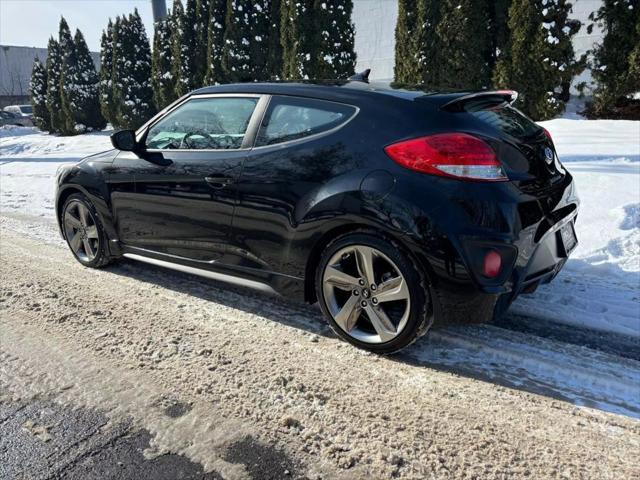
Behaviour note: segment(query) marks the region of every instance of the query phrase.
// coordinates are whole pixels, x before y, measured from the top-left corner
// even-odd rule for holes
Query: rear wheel
[[[106,237],[95,208],[83,194],[72,194],[66,201],[62,211],[62,225],[68,245],[77,260],[85,266],[96,268],[106,265],[110,260],[106,252]]]
[[[397,244],[366,233],[357,233],[340,237],[327,246],[321,257],[316,276],[316,290],[321,308],[330,325],[339,336],[358,347],[378,353],[393,353],[405,347],[427,331],[432,322],[428,290],[424,276]]]

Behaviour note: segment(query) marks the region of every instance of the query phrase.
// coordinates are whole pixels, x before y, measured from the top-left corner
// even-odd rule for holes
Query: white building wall
[[[398,0],[354,0],[353,17],[356,29],[355,42],[355,50],[357,54],[356,73],[371,67],[370,80],[392,80],[394,71],[395,28],[398,14]]]
[[[354,0],[353,17],[356,29],[355,48],[358,57],[356,71],[361,71],[367,68],[372,68],[370,78],[377,80],[393,80],[395,37],[395,29],[398,13],[398,0]],[[590,13],[598,9],[603,0],[574,0],[572,18],[580,20],[583,24],[581,30],[574,38],[574,47],[578,58],[602,39],[602,34],[596,27],[591,35],[587,34],[588,17]],[[590,72],[586,71],[576,79],[575,83],[590,80]]]

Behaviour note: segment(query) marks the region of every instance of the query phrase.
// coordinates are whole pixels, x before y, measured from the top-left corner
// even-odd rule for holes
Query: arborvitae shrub
[[[417,84],[422,82],[423,74],[421,67],[421,57],[420,50],[424,44],[416,38],[420,35],[421,25],[420,12],[425,10],[419,8],[421,0],[399,0],[398,5],[398,17],[395,32],[395,61],[394,74],[396,82],[404,84]]]
[[[225,82],[224,73],[222,69],[221,61],[224,44],[224,37],[226,18],[227,0],[211,0],[208,33],[207,60],[207,67],[205,83],[210,85],[212,84]]]
[[[61,92],[62,106],[65,118],[64,134],[78,134],[97,129],[102,129],[107,125],[100,111],[99,94],[98,90],[99,82],[95,67],[82,33],[76,29],[73,46],[69,51],[63,64],[61,79]]]
[[[489,86],[491,82],[491,74],[489,60],[491,49],[491,34],[489,26],[489,2],[484,0],[445,0],[442,5],[440,20],[436,29],[438,42],[443,54],[438,57],[437,76],[440,82],[446,82],[447,87],[458,89],[478,89]]]
[[[51,37],[48,44],[48,51],[46,64],[47,70],[47,88],[46,103],[50,118],[50,131],[56,133],[61,132],[63,127],[64,119],[62,108],[60,92],[60,82],[62,70],[63,57],[61,52],[59,43]]]
[[[640,107],[628,108],[635,103],[632,99],[633,95],[640,91],[640,0],[604,0],[599,10],[591,15],[590,19],[605,31],[602,43],[594,49],[591,68],[596,87],[594,91],[594,100],[590,110],[591,114],[596,116],[633,118],[640,119]],[[594,27],[590,24],[589,31]]]
[[[113,125],[115,121],[116,107],[114,103],[112,78],[113,74],[113,49],[114,25],[110,18],[106,30],[103,31],[101,39],[101,48],[100,57],[101,61],[99,77],[100,83],[99,82],[100,105],[101,111],[106,120]],[[121,18],[117,17],[116,24],[119,24]]]
[[[315,79],[332,79],[347,78],[354,74],[356,59],[354,48],[355,27],[352,21],[353,0],[337,0],[333,1],[321,0],[315,0],[314,7],[314,12],[316,35],[315,66],[312,73]]]
[[[499,58],[494,75],[494,82],[498,87],[513,88],[520,93],[517,106],[536,120],[550,119],[564,111],[569,83],[574,75],[580,70],[582,60],[576,60],[573,49],[572,38],[579,29],[580,23],[567,19],[571,6],[564,0],[546,0],[544,5],[538,0],[514,0],[509,12],[509,24],[510,36],[504,52]]]
[[[46,102],[47,88],[47,74],[46,67],[40,61],[38,57],[36,57],[32,71],[30,86],[31,103],[33,110],[33,117],[37,127],[44,131],[49,131],[51,128],[50,121],[50,117]]]
[[[153,91],[151,83],[151,53],[148,38],[137,10],[127,18],[123,18],[118,29],[114,29],[114,96],[118,109],[116,123],[120,128],[136,129],[148,120],[155,112],[153,101]]]
[[[197,0],[195,16],[196,22],[194,27],[195,35],[195,52],[193,65],[194,67],[194,85],[196,89],[204,86],[207,69],[208,31],[209,26],[210,4],[210,0]]]
[[[166,18],[155,23],[154,32],[154,46],[152,56],[152,79],[154,94],[154,100],[157,108],[161,109],[168,105],[176,98],[175,91],[175,83],[171,72],[172,60],[170,37],[170,18]]]
[[[314,0],[281,0],[281,42],[283,50],[283,78],[288,79],[300,79],[311,78],[314,68],[316,41],[316,31],[314,24],[313,8]]]

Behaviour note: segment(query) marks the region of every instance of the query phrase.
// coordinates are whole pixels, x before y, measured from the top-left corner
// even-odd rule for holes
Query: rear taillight
[[[553,140],[551,134],[546,128],[542,127],[541,127],[545,135],[549,141],[553,144]]]
[[[399,142],[385,147],[385,151],[389,157],[402,166],[411,170],[428,174],[480,181],[507,181],[508,179],[492,148],[481,139],[464,133],[446,133],[427,136]]]

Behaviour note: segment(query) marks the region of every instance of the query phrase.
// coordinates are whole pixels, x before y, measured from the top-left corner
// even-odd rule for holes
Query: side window
[[[240,148],[251,117],[259,98],[249,97],[221,97],[217,98],[193,98],[171,112],[150,128],[146,141],[146,148],[151,149],[236,149]]]
[[[268,110],[261,125],[256,142],[256,146],[262,146],[275,144],[306,137],[312,135],[330,130],[344,123],[352,117],[356,111],[355,107],[327,101],[292,97],[274,96],[271,100]]]

